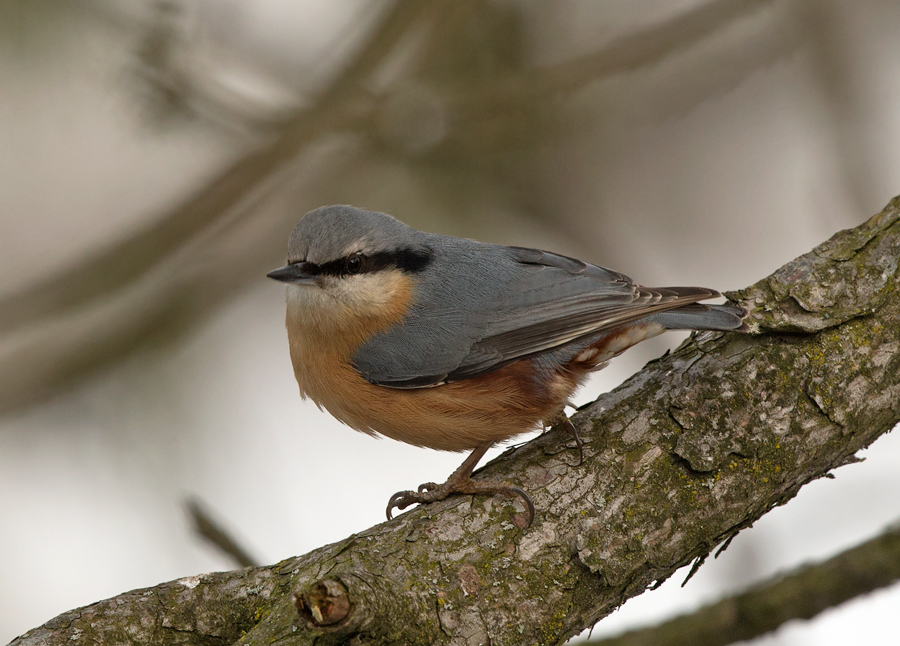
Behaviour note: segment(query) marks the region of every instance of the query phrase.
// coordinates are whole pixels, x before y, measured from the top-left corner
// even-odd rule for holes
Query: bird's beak
[[[272,271],[267,274],[267,277],[286,283],[297,284],[314,284],[315,276],[304,271],[304,267],[305,263],[293,263],[286,266]]]

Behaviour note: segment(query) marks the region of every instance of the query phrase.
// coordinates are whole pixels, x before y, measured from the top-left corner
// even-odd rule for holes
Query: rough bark
[[[708,333],[693,336],[676,351],[652,363],[620,387],[582,410],[573,418],[585,441],[585,461],[579,466],[562,433],[549,433],[503,455],[480,472],[480,477],[512,480],[531,494],[538,511],[533,526],[525,529],[522,509],[505,499],[458,497],[413,511],[336,543],[273,566],[192,577],[127,594],[68,612],[19,638],[13,644],[261,644],[322,644],[350,642],[360,644],[555,644],[564,641],[688,563],[701,561],[714,547],[794,496],[803,485],[854,459],[854,454],[900,421],[900,276],[900,197],[858,228],[843,232],[754,285],[730,296],[752,310],[753,335]],[[350,603],[345,618],[333,624],[317,625],[316,617],[334,618],[331,602],[341,602],[342,589]]]
[[[618,636],[591,640],[583,646],[680,646],[686,644],[701,644],[705,646],[722,646],[759,637],[794,619],[809,619],[828,609],[864,594],[892,584],[900,578],[900,522],[878,536],[823,562],[804,566],[788,574],[782,574],[740,593],[699,609],[694,613],[677,617],[656,626],[627,632]]]

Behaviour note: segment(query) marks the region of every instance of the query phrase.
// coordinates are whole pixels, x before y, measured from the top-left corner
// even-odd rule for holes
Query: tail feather
[[[744,309],[733,304],[715,305],[709,305],[694,303],[675,309],[659,313],[645,319],[655,321],[667,329],[682,330],[738,331],[743,333],[749,330],[748,325],[742,321],[748,312]]]

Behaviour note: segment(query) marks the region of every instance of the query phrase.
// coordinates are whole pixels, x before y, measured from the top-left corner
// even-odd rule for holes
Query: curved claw
[[[562,422],[563,426],[565,427],[569,434],[573,436],[576,444],[576,448],[578,449],[579,457],[577,464],[571,466],[577,467],[582,465],[584,460],[583,449],[583,442],[580,437],[577,429],[567,416]]]
[[[574,425],[570,423],[572,432],[575,440],[579,455],[578,463],[573,466],[581,466],[584,461],[583,446],[583,442],[580,437],[577,430]]]
[[[392,495],[386,509],[386,514],[387,520],[392,520],[392,510],[395,508],[402,510],[417,501],[411,499],[416,493],[408,490],[398,492]]]
[[[418,493],[422,493],[430,491],[437,489],[439,485],[438,484],[431,482],[421,484],[418,488]]]
[[[532,523],[535,517],[535,507],[529,495],[523,490],[517,487],[511,486],[507,490],[519,497],[525,505],[528,516],[526,527],[529,527]]]

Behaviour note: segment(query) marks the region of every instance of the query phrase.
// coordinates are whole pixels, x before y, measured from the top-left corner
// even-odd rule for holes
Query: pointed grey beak
[[[294,263],[267,273],[267,277],[286,283],[297,284],[312,284],[315,279],[315,275],[307,273],[304,270],[306,263],[301,262],[299,263]]]

